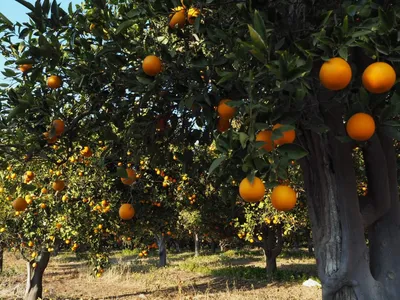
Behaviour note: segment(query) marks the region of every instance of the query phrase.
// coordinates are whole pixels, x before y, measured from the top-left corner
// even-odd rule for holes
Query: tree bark
[[[195,256],[199,256],[199,239],[198,234],[196,231],[194,234],[194,238],[195,252]]]
[[[216,253],[216,243],[213,239],[211,242],[211,253],[214,254]]]
[[[263,248],[266,261],[266,271],[268,278],[277,271],[277,264],[276,259],[281,252],[283,247],[282,226],[280,225],[275,225],[271,227],[265,224],[264,224],[262,228],[262,232],[263,242],[262,246]]]
[[[158,243],[159,255],[159,267],[165,267],[167,264],[167,258],[166,243],[165,236],[161,235],[156,235],[157,245]]]
[[[222,238],[219,242],[220,251],[223,252],[225,252],[227,248],[227,241],[223,239]]]
[[[319,94],[320,99],[311,99],[315,108],[309,112],[324,120],[331,130],[325,134],[318,134],[304,127],[299,140],[310,154],[300,162],[303,170],[308,209],[312,223],[312,230],[319,277],[322,283],[323,299],[352,300],[395,299],[389,297],[383,288],[382,284],[374,279],[371,273],[369,265],[369,252],[365,242],[364,233],[364,226],[357,195],[355,173],[352,158],[352,149],[350,144],[340,142],[335,136],[345,136],[346,134],[343,122],[343,112],[341,107],[334,107],[329,103],[330,95]],[[324,109],[318,102],[324,102],[331,107]]]
[[[0,273],[4,272],[3,271],[3,263],[4,253],[4,249],[2,243],[0,243]]]
[[[307,239],[307,243],[308,251],[309,255],[314,255],[313,242],[311,234],[311,232],[308,228],[306,231]]]
[[[398,189],[396,152],[392,140],[383,134],[379,134],[380,139],[384,153],[388,175],[389,186],[388,188],[390,200],[390,209],[380,218],[368,228],[368,235],[370,243],[370,262],[372,274],[377,281],[381,282],[390,299],[400,299],[400,210]],[[370,182],[368,182],[368,194],[370,187]]]
[[[33,268],[32,265],[33,262],[27,262],[27,279],[26,290],[24,298],[26,300],[36,300],[42,298],[43,284],[42,285],[43,279],[43,275],[46,268],[47,268],[50,257],[50,253],[46,251],[41,251],[36,262],[37,264],[36,268]]]

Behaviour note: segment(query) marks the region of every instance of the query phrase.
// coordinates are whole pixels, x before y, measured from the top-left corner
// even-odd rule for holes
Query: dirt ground
[[[44,276],[44,299],[166,299],[238,299],[248,299],[317,300],[321,299],[321,289],[316,287],[304,287],[300,281],[267,283],[262,281],[252,280],[234,279],[227,277],[205,275],[201,273],[184,270],[180,267],[182,257],[178,259],[170,259],[168,268],[156,269],[156,258],[139,261],[135,258],[125,257],[114,257],[114,267],[106,271],[101,278],[95,278],[89,274],[89,270],[84,262],[77,261],[71,257],[56,257],[52,258]],[[5,253],[5,268],[3,273],[0,277],[0,299],[20,299],[23,294],[26,276],[25,271],[25,264],[23,260],[16,258],[13,254]],[[293,266],[298,267],[306,266],[315,264],[315,259],[291,258],[289,259],[279,259],[278,263],[280,268]],[[241,259],[230,262],[230,266],[237,265],[253,266],[262,265],[262,261]]]

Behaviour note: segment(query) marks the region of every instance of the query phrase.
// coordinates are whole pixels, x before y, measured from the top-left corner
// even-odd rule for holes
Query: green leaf
[[[6,17],[5,16],[4,14],[0,13],[0,21],[1,21],[10,27],[13,27],[13,23]]]
[[[136,76],[136,79],[141,83],[146,85],[151,83],[155,80],[153,78],[141,76]]]
[[[117,167],[117,169],[114,175],[118,177],[124,178],[128,178],[128,175],[126,169],[122,167]]]
[[[387,126],[382,126],[381,128],[384,133],[389,137],[397,140],[400,141],[400,129],[395,128],[397,127]]]
[[[244,102],[239,100],[240,101],[229,101],[225,103],[227,105],[231,107],[239,107],[244,105]]]
[[[256,130],[258,130],[269,129],[270,127],[270,125],[266,123],[255,123],[254,126]]]
[[[248,25],[249,33],[250,31],[250,36],[252,40],[254,45],[258,48],[262,50],[267,50],[267,49],[266,45],[264,41],[258,32],[254,30],[254,28],[250,25]]]
[[[32,4],[27,1],[23,0],[14,0],[17,2],[21,4],[30,10],[33,11],[35,10],[35,8]]]
[[[255,48],[256,49],[253,49],[249,51],[254,57],[260,61],[260,62],[265,63],[265,56],[259,51],[261,50],[259,50]]]
[[[373,32],[370,30],[359,30],[361,31],[357,31],[352,34],[352,37],[355,38],[364,36],[369,35]]]
[[[286,155],[289,159],[293,160],[297,160],[302,158],[308,155],[308,153],[304,148],[299,145],[295,144],[285,144],[283,145],[278,147],[278,152],[279,152],[284,155]]]
[[[118,34],[124,31],[130,27],[130,26],[134,25],[136,21],[134,20],[129,20],[122,22],[118,27],[116,31],[116,34]]]
[[[339,52],[340,57],[341,57],[345,60],[347,60],[348,56],[348,48],[344,46],[345,47],[341,47],[338,52]]]
[[[234,72],[226,72],[226,73],[217,83],[217,85],[220,85],[225,82],[231,80],[234,76],[235,78],[236,73]]]
[[[249,137],[246,133],[242,132],[239,132],[239,138],[241,145],[243,149],[246,148],[246,144],[249,139]]]
[[[248,174],[246,178],[250,181],[251,185],[253,182],[255,177],[255,173],[254,170],[249,174]]]
[[[343,21],[342,29],[343,33],[347,34],[348,32],[348,27],[349,29],[348,24],[349,26],[348,21],[348,16],[346,15]]]
[[[280,184],[276,181],[269,181],[271,182],[267,182],[265,185],[266,188],[268,189],[272,189]]]
[[[11,69],[7,68],[5,68],[5,71],[2,71],[2,74],[7,77],[13,77],[17,75],[18,74]]]
[[[208,176],[210,176],[215,170],[215,169],[219,167],[222,162],[225,161],[226,157],[225,155],[222,156],[214,160],[211,165],[208,172]]]
[[[325,27],[327,23],[328,22],[331,15],[333,11],[334,10],[331,10],[327,12],[327,14],[324,19],[322,23],[321,22],[321,27]]]
[[[22,58],[24,59],[18,59],[15,63],[16,65],[29,64],[33,64],[34,62],[34,60],[30,59]]]
[[[385,14],[387,13],[380,8],[379,7],[379,12],[378,10],[380,25],[381,29],[385,31],[391,31],[393,28],[394,19],[394,15],[390,14],[392,15]]]
[[[35,185],[31,184],[22,183],[21,186],[22,190],[25,191],[34,191],[38,188]]]
[[[261,16],[257,10],[255,10],[253,19],[253,23],[255,31],[258,33],[263,40],[266,40],[266,30],[264,21]]]
[[[356,14],[358,9],[356,5],[349,5],[346,10],[347,14],[352,17],[354,17]]]

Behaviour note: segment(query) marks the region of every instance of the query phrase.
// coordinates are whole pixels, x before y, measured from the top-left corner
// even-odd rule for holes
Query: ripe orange
[[[230,124],[229,119],[225,119],[219,118],[218,121],[217,126],[217,130],[222,133],[226,131],[230,128]]]
[[[60,180],[55,180],[57,181],[53,182],[52,187],[55,191],[61,191],[65,188],[65,184],[64,181]]]
[[[274,140],[274,144],[277,145],[289,144],[294,142],[295,138],[295,130],[290,130],[283,132],[283,136],[280,138],[276,140]],[[277,124],[273,126],[273,130],[277,129],[283,126],[282,124]]]
[[[200,14],[200,10],[197,8],[191,7],[188,11],[188,15],[187,19],[189,24],[194,24],[195,20]]]
[[[346,130],[348,134],[353,140],[360,141],[365,141],[371,138],[375,131],[375,122],[372,116],[368,114],[364,113],[356,113],[349,119],[346,125]]]
[[[186,11],[185,9],[181,9],[173,14],[172,18],[170,19],[169,26],[171,28],[175,28],[175,27],[177,24],[179,28],[183,28],[185,24],[186,20]]]
[[[364,87],[370,92],[376,94],[388,92],[393,86],[396,80],[396,75],[395,71],[392,66],[384,62],[375,62],[367,67],[363,73],[362,78],[362,82]]]
[[[60,119],[57,119],[52,122],[52,125],[55,130],[56,137],[57,136],[63,135],[61,134],[63,133],[65,129],[65,125],[64,121]]]
[[[160,73],[162,69],[162,65],[161,61],[157,56],[153,55],[148,55],[144,60],[142,66],[144,73],[150,76],[155,76]]]
[[[291,187],[282,185],[281,185],[274,187],[271,197],[272,205],[278,210],[283,211],[287,211],[293,209],[296,203],[297,197],[295,192]]]
[[[61,229],[62,228],[62,224],[61,223],[57,223],[56,226],[57,229]]]
[[[119,210],[119,215],[122,220],[130,220],[134,217],[135,213],[135,210],[131,204],[125,203],[126,204],[122,204]]]
[[[54,136],[50,138],[50,134],[49,132],[45,132],[43,133],[44,139],[46,139],[49,144],[54,144],[57,140],[57,136]]]
[[[129,185],[134,184],[132,183],[136,181],[136,174],[134,170],[129,168],[127,169],[126,170],[128,177],[126,178],[121,177],[121,182],[126,185]]]
[[[40,205],[39,205],[41,209],[44,209],[48,206],[44,203],[40,203]]]
[[[23,64],[18,67],[18,68],[21,72],[25,73],[32,69],[32,64]]]
[[[272,131],[270,130],[261,130],[256,136],[256,141],[261,141],[266,143],[260,148],[264,148],[265,150],[270,152],[271,151],[274,149],[274,144],[272,140]]]
[[[231,119],[234,115],[237,109],[226,104],[227,103],[232,100],[228,99],[222,99],[219,103],[217,110],[218,114],[219,115],[221,119]]]
[[[322,85],[326,88],[330,90],[334,90],[335,91],[343,89],[348,86],[351,80],[352,76],[352,71],[350,66],[343,58],[335,57],[337,58],[332,58],[328,61],[323,64],[320,70],[319,75],[320,80]]]
[[[35,175],[32,171],[27,171],[25,174],[25,181],[28,182],[32,181],[34,179]]]
[[[17,197],[12,203],[13,208],[18,212],[20,211],[24,211],[27,208],[28,204],[24,198],[20,197]]]
[[[81,151],[81,155],[85,157],[91,157],[93,153],[92,153],[91,149],[87,146],[85,146]]]
[[[249,183],[251,182],[246,178],[244,178],[241,182],[239,186],[239,193],[243,200],[249,202],[257,202],[261,201],[264,197],[265,193],[265,187],[261,179],[257,177],[254,177],[253,183]]]
[[[62,83],[61,78],[56,75],[50,75],[52,76],[48,77],[47,82],[48,87],[52,89],[56,89],[60,87]]]

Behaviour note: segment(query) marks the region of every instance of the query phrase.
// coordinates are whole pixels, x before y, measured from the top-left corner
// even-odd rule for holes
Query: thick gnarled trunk
[[[262,228],[262,233],[263,241],[262,245],[266,261],[266,271],[268,278],[275,273],[277,269],[277,264],[276,260],[278,256],[281,252],[283,247],[282,226],[280,225],[269,226],[264,224]]]
[[[361,215],[356,186],[356,180],[351,153],[352,149],[350,144],[341,142],[335,137],[345,135],[341,109],[330,108],[328,113],[324,111],[322,118],[332,130],[327,134],[320,134],[304,129],[299,140],[304,147],[309,151],[309,155],[301,162],[307,196],[309,214],[312,222],[313,237],[319,275],[323,288],[323,299],[351,300],[398,299],[392,298],[388,295],[381,282],[377,281],[371,274],[369,258],[369,250],[364,239],[364,227],[365,221]]]
[[[390,299],[400,299],[400,209],[398,189],[396,152],[392,140],[382,134],[379,134],[382,147],[386,161],[388,176],[388,186],[390,209],[380,218],[368,228],[368,235],[370,243],[370,259],[371,271],[374,278],[382,284]],[[377,201],[383,201],[380,197]]]
[[[46,251],[41,251],[36,262],[37,265],[35,269],[32,266],[32,262],[27,262],[27,277],[26,290],[24,298],[26,300],[34,300],[42,298],[43,284],[42,286],[44,272],[47,267],[50,257],[50,253]]]

